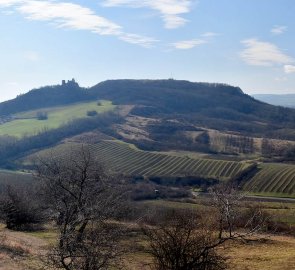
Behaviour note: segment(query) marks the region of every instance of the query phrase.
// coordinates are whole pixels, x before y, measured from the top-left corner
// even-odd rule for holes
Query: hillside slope
[[[80,87],[74,80],[65,83],[61,85],[50,86],[46,86],[38,89],[34,89],[25,94],[19,95],[14,99],[0,103],[0,116],[6,116],[12,114],[41,108],[45,108],[55,106],[66,105],[71,104],[76,102],[87,101],[93,99],[88,94],[85,89]]]
[[[102,82],[88,89],[82,88],[74,81],[65,82],[61,85],[51,86],[33,90],[12,100],[0,103],[0,117],[4,118],[11,114],[30,110],[75,103],[75,102],[88,101],[101,99],[110,100],[115,104],[134,105],[129,115],[141,117],[149,122],[142,132],[150,135],[150,140],[158,141],[159,136],[167,141],[167,137],[183,131],[194,132],[212,129],[228,132],[233,132],[240,135],[295,140],[295,109],[286,108],[270,105],[257,100],[243,92],[240,88],[222,84],[197,83],[170,79],[171,80],[113,80]],[[134,127],[140,131],[142,123]],[[155,119],[158,121],[149,121]]]
[[[271,121],[277,123],[286,123],[294,125],[295,115],[295,110],[281,108],[267,104],[257,100],[246,94],[239,88],[223,84],[195,83],[186,81],[170,80],[110,80],[98,84],[88,90],[94,96],[111,100],[118,103],[125,104],[134,104],[147,106],[149,108],[141,109],[142,113],[149,113],[153,115],[160,113],[185,113],[183,114],[199,113],[204,116],[222,118],[232,120],[239,118],[243,120],[258,120]]]

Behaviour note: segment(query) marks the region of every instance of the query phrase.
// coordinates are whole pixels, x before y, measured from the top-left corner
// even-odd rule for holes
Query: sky
[[[200,82],[224,83],[240,87],[246,94],[269,93],[280,94],[295,93],[295,0],[100,0],[0,0],[0,101],[13,98],[17,95],[42,86],[60,84],[61,80],[75,78],[81,86],[89,87],[107,79],[166,79],[170,78]]]

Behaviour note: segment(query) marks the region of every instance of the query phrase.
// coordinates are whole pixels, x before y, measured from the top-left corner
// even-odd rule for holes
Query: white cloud
[[[164,22],[165,28],[172,29],[177,28],[184,25],[187,21],[182,15],[190,12],[192,7],[192,0],[104,0],[104,6],[112,7],[117,6],[126,6],[134,8],[141,8],[146,7],[157,11],[160,15]]]
[[[272,66],[276,64],[288,64],[293,62],[294,61],[291,57],[284,53],[275,45],[271,43],[267,42],[260,41],[256,39],[250,39],[242,41],[242,43],[246,48],[242,51],[240,55],[243,60],[248,64],[250,65],[263,66]]]
[[[289,74],[294,73],[295,73],[295,66],[293,65],[285,65],[284,68],[285,73]]]
[[[279,26],[278,25],[274,26],[271,30],[271,33],[277,35],[284,34],[282,33],[286,32],[287,28],[286,26]]]
[[[0,7],[7,7],[17,4],[23,3],[25,1],[23,0],[0,0]]]
[[[187,49],[191,49],[197,46],[207,43],[207,41],[206,40],[198,39],[192,39],[194,40],[189,40],[176,42],[171,44],[171,46],[172,46],[176,49],[180,49],[184,50]]]
[[[153,38],[146,37],[134,34],[130,34],[126,33],[125,34],[121,34],[119,37],[119,39],[132,44],[137,44],[147,48],[153,47],[153,45],[156,41],[157,42],[159,41]]]
[[[123,31],[121,26],[99,15],[95,14],[95,12],[88,8],[80,5],[68,2],[58,2],[51,0],[0,0],[0,7],[8,7],[13,8],[20,13],[24,15],[26,19],[37,21],[46,21],[54,24],[56,27],[79,30],[86,30],[99,35],[111,35],[116,36],[120,39],[133,44],[137,44],[146,47],[150,47],[155,40],[151,38],[139,35],[127,33]]]
[[[200,36],[208,38],[213,37],[219,36],[220,34],[213,32],[207,32],[203,34]]]
[[[95,15],[93,11],[89,9],[76,4],[62,2],[58,3],[49,1],[28,1],[22,5],[17,8],[18,11],[25,15],[25,17],[31,20],[48,21],[53,22],[57,27],[66,28],[76,29],[81,30],[89,30],[99,34],[118,35],[121,30],[120,26],[102,17]]]

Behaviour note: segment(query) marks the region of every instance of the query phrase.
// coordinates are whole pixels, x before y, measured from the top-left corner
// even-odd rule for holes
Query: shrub
[[[47,112],[37,112],[37,116],[36,114],[38,120],[47,120],[48,119],[48,115]]]
[[[97,111],[93,110],[91,111],[87,111],[87,116],[96,116],[98,114]]]
[[[8,229],[19,230],[25,230],[32,229],[34,226],[42,224],[44,220],[44,215],[40,205],[38,202],[37,198],[34,193],[27,190],[19,190],[16,188],[8,187],[5,195],[2,195],[0,202],[1,203],[0,210],[0,217],[5,223]]]

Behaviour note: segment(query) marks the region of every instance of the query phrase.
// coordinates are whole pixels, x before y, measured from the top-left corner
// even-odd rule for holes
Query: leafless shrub
[[[153,261],[152,269],[163,270],[176,270],[180,269],[187,270],[192,270],[196,269],[201,270],[225,269],[225,259],[216,252],[216,234],[209,219],[205,220],[191,211],[169,211],[162,219],[156,227],[144,227],[143,230],[149,242],[149,247],[148,251],[152,256],[154,260]]]
[[[121,182],[111,176],[107,172],[91,153],[87,147],[83,147],[80,149],[72,152],[66,157],[60,158],[56,157],[51,159],[41,160],[38,169],[38,176],[43,185],[44,197],[51,209],[55,217],[59,231],[58,245],[52,251],[49,257],[52,264],[55,268],[72,270],[75,269],[85,269],[89,270],[104,269],[109,269],[114,262],[117,262],[123,250],[120,244],[123,234],[123,230],[120,226],[116,226],[114,220],[124,208],[123,197],[124,199],[124,191],[121,187]]]
[[[241,222],[240,202],[244,195],[239,193],[231,186],[217,186],[211,190],[212,201],[210,213],[203,212],[198,214],[194,210],[189,211],[181,210],[170,212],[163,217],[157,216],[158,223],[150,223],[154,226],[143,225],[143,232],[147,237],[149,244],[149,252],[152,256],[154,260],[152,268],[158,270],[191,270],[195,269],[202,270],[211,270],[226,269],[227,267],[225,258],[218,253],[218,249],[224,245],[228,241],[240,240],[245,241],[251,238],[251,240],[255,239],[254,235],[263,229],[266,219],[259,208],[250,210],[244,217],[246,219]]]
[[[7,186],[6,191],[1,194],[0,201],[0,219],[5,222],[8,229],[19,230],[30,230],[35,228],[40,227],[45,219],[42,208],[37,197],[33,186],[31,184],[30,191],[27,187]]]

